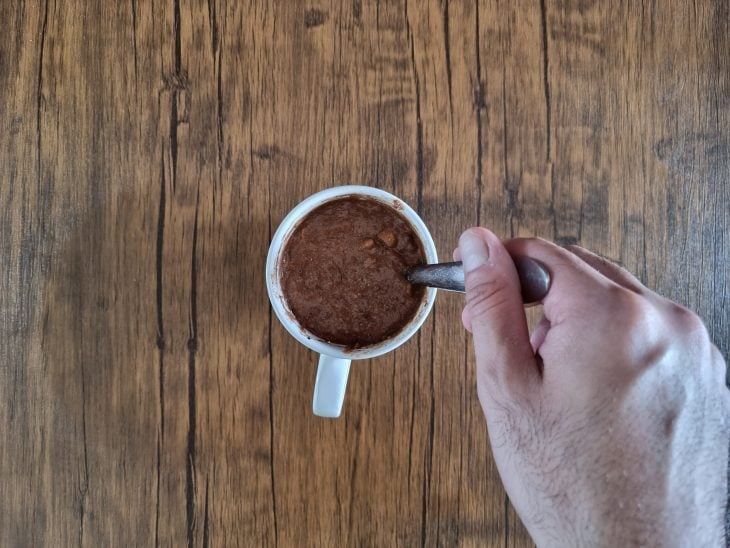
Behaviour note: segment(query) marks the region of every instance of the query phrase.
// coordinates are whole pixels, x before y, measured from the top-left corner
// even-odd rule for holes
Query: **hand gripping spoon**
[[[433,287],[450,291],[465,292],[465,282],[462,262],[453,262],[422,265],[409,268],[406,272],[406,277],[411,283]],[[523,303],[527,305],[539,302],[547,295],[550,285],[550,276],[546,268],[540,263],[532,258],[516,256],[513,259],[520,281]]]

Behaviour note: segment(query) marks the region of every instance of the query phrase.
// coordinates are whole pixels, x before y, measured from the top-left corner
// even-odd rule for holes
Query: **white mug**
[[[311,211],[328,201],[347,196],[366,196],[394,209],[406,219],[422,243],[428,263],[438,263],[435,245],[425,224],[414,210],[396,196],[377,188],[364,186],[339,186],[320,191],[301,202],[284,218],[273,237],[267,257],[266,276],[268,294],[273,309],[285,329],[298,341],[320,355],[314,390],[313,411],[318,417],[339,418],[343,404],[351,360],[370,359],[396,349],[414,335],[426,319],[434,304],[436,293],[434,288],[427,288],[419,309],[410,322],[393,337],[369,346],[351,349],[324,341],[310,332],[299,323],[289,308],[282,291],[279,265],[282,252],[288,239],[300,221]]]

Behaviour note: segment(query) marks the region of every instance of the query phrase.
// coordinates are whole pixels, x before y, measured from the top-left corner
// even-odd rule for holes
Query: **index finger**
[[[548,269],[551,279],[549,291],[541,301],[544,307],[544,314],[551,323],[559,322],[577,306],[585,307],[587,305],[598,304],[597,300],[606,289],[620,288],[620,286],[590,266],[575,255],[553,243],[540,238],[519,238],[503,242],[512,256],[525,256],[538,260]]]

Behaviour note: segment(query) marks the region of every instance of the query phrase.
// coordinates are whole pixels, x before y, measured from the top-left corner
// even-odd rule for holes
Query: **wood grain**
[[[440,255],[448,258],[463,228],[481,223],[505,237],[532,235],[584,245],[626,265],[651,288],[698,311],[725,357],[730,351],[730,242],[730,12],[720,0],[603,3],[583,0],[393,0],[232,2],[191,0],[94,2],[44,0],[0,3],[0,246],[0,484],[0,545],[191,545],[300,546],[464,545],[527,546],[532,543],[505,496],[487,442],[486,428],[476,397],[472,352],[459,320],[462,303],[455,295],[440,295],[432,315],[417,337],[390,355],[353,366],[343,419],[315,420],[310,411],[316,357],[288,337],[268,308],[263,269],[269,238],[284,215],[301,199],[324,187],[350,183],[376,185],[397,194],[417,209],[433,232]]]

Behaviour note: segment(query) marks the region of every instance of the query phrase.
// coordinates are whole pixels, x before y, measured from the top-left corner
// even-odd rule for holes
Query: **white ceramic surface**
[[[286,330],[303,345],[321,354],[314,392],[313,410],[316,415],[333,418],[339,417],[344,399],[350,360],[371,359],[393,350],[407,341],[422,325],[434,304],[436,293],[434,288],[427,288],[422,304],[413,319],[394,337],[373,345],[356,349],[348,349],[342,346],[329,343],[319,338],[300,325],[288,307],[280,285],[279,264],[282,251],[289,237],[298,224],[309,212],[326,202],[346,196],[360,195],[369,197],[395,209],[406,218],[422,242],[428,264],[438,262],[435,245],[427,228],[417,213],[398,197],[377,188],[365,186],[339,186],[320,191],[301,202],[284,218],[273,237],[267,257],[266,272],[267,289],[273,310]]]

